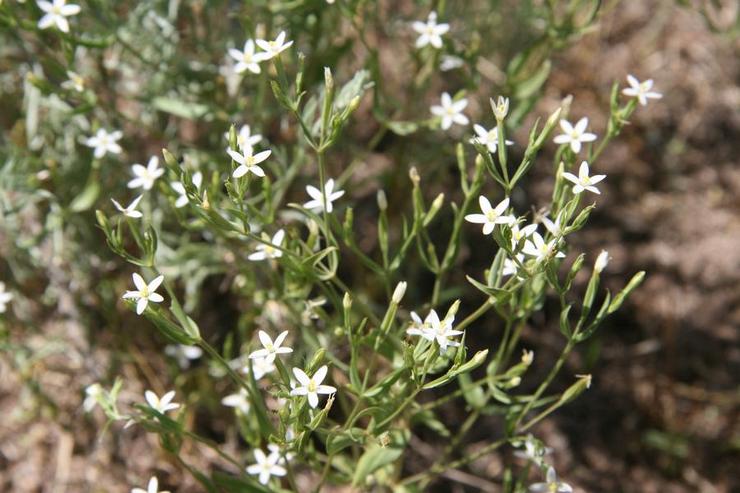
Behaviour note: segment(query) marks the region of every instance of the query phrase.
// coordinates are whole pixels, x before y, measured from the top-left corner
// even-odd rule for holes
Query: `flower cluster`
[[[361,29],[363,10],[347,1],[318,16],[282,4],[253,17],[247,1],[243,13],[227,18],[247,23],[248,38],[218,39],[195,11],[181,18],[175,1],[166,15],[151,8],[109,33],[96,17],[80,18],[81,7],[63,0],[38,0],[18,29],[43,35],[43,49],[64,48],[26,78],[48,104],[64,97],[65,121],[75,121],[59,141],[74,149],[90,183],[76,199],[56,203],[65,214],[94,208],[97,199],[118,212],[112,221],[102,210],[95,213],[112,251],[136,267],[132,288],[114,292],[167,339],[168,370],[178,375],[176,391],[162,388],[156,379],[125,415],[115,408],[115,393],[94,382],[79,391],[83,409],[159,432],[168,450],[186,439],[211,448],[240,471],[234,488],[276,491],[294,481],[293,466],[318,469],[316,490],[348,484],[358,491],[389,489],[426,490],[446,464],[446,456],[404,483],[396,463],[417,423],[451,434],[435,408],[455,400],[486,415],[491,408],[505,416],[507,434],[501,442],[524,448],[519,455],[540,468],[546,479],[529,487],[532,492],[572,492],[544,459],[549,450],[531,436],[520,445],[515,438],[580,391],[586,378],[564,392],[554,392],[555,372],[525,394],[517,390],[534,358],[529,350],[517,361],[522,332],[540,307],[560,304],[559,329],[567,341],[555,373],[575,345],[591,336],[605,316],[615,311],[640,279],[598,306],[599,277],[610,261],[606,250],[596,257],[582,304],[570,289],[586,256],[571,253],[568,273],[568,236],[583,226],[593,206],[583,206],[584,195],[602,193],[599,155],[638,106],[663,96],[629,74],[622,106],[615,88],[608,126],[571,112],[567,101],[527,135],[520,127],[541,91],[516,68],[535,65],[525,52],[502,75],[489,61],[474,35],[453,30],[443,1],[422,20],[403,19],[409,61],[419,69],[404,84],[419,104],[394,107],[395,99],[382,84],[377,36],[360,39],[372,60],[342,85],[324,64],[358,50],[350,44],[350,28],[334,40],[320,39],[334,17]],[[358,167],[412,133],[419,137],[415,147],[397,147],[399,159],[429,145],[429,157],[410,170],[411,185],[398,187],[395,174],[377,194],[377,207],[347,200],[353,189],[368,189]],[[234,435],[249,446],[252,463],[188,429],[192,411],[220,401],[219,413],[234,419]],[[546,151],[554,151],[552,199],[544,204],[528,204],[521,187]],[[494,347],[469,355],[466,337],[484,320],[504,334]],[[348,123],[357,107],[378,129],[365,150],[349,141]],[[505,85],[512,97],[489,98],[492,115],[480,115],[480,77]],[[192,27],[202,53],[172,65],[171,50]],[[311,24],[313,35],[294,34],[304,53],[284,54],[294,43],[283,30],[273,39],[261,39],[280,22],[294,30]],[[459,190],[441,182],[442,192],[430,202],[421,177],[459,176]],[[490,253],[479,273],[461,272],[462,257]],[[35,164],[62,162],[41,146],[47,133],[37,132]],[[205,311],[229,306],[223,330],[215,331]],[[440,399],[416,399],[428,389],[461,387]],[[131,493],[161,493],[156,475]],[[0,281],[0,314],[15,296]],[[109,161],[128,159],[123,148],[139,150],[122,170]],[[25,107],[29,142],[37,114]],[[214,478],[198,474],[207,489],[219,489]],[[205,381],[200,390],[203,401],[184,391]],[[156,135],[145,143],[137,136],[156,126]],[[138,44],[140,34],[168,42]],[[36,173],[40,182],[65,166]],[[95,32],[69,32],[94,21]],[[399,306],[410,298],[422,315]],[[567,28],[548,25],[546,32],[560,35]],[[115,81],[109,92],[97,91],[109,78]],[[396,200],[407,200],[408,210],[394,209]],[[217,63],[206,48],[217,45]],[[153,144],[168,147],[152,157]],[[224,135],[225,122],[240,122]],[[440,308],[459,296],[446,312]],[[44,81],[41,68],[52,74]]]
[[[409,335],[419,336],[424,339],[431,342],[436,342],[439,347],[441,353],[445,353],[448,347],[456,347],[461,344],[451,338],[461,335],[464,332],[453,329],[454,318],[454,314],[449,314],[442,321],[434,309],[432,309],[423,321],[415,312],[411,312],[412,321],[411,326],[405,331]]]

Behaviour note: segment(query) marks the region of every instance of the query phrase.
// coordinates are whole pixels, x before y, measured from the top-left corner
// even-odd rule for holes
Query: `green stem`
[[[471,324],[483,315],[493,307],[495,302],[489,297],[484,303],[455,327],[455,330],[464,330],[467,326]]]
[[[574,341],[576,333],[574,332],[560,356],[546,378],[534,393],[531,399],[522,410],[514,423],[514,428],[516,429],[523,418],[531,409],[534,404],[543,393],[544,393],[563,365],[568,356],[575,345]]]
[[[474,461],[483,456],[495,450],[505,444],[510,440],[521,440],[525,437],[514,437],[510,438],[503,438],[491,443],[478,451],[456,461],[454,461],[446,465],[440,464],[435,465],[427,471],[409,477],[403,480],[400,484],[407,484],[419,481],[426,481],[427,483],[435,477],[446,470],[453,469],[460,467]]]

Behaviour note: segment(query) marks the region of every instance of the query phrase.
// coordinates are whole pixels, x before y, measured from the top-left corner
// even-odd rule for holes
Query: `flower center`
[[[308,382],[307,388],[310,393],[314,393],[316,392],[317,386],[316,382],[312,379]]]

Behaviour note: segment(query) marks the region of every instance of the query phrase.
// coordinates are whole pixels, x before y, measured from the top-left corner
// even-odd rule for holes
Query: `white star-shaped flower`
[[[463,98],[457,101],[453,101],[449,93],[445,92],[441,95],[441,105],[433,105],[430,109],[432,114],[441,118],[440,128],[447,131],[452,125],[454,123],[461,125],[467,125],[469,122],[468,118],[462,112],[466,107],[468,103],[467,99]]]
[[[231,158],[240,165],[233,171],[233,178],[239,178],[248,173],[251,173],[259,177],[264,177],[265,175],[264,170],[258,165],[267,159],[271,154],[271,150],[262,151],[253,156],[253,148],[246,148],[239,152],[228,149],[227,152]]]
[[[504,214],[508,207],[510,201],[508,197],[503,200],[494,208],[486,197],[480,195],[479,202],[482,214],[469,214],[464,217],[466,221],[477,224],[483,224],[483,234],[488,235],[493,232],[497,224],[510,224],[515,223],[516,219],[511,215]]]
[[[232,48],[228,50],[228,54],[236,61],[236,65],[234,67],[234,73],[241,74],[248,70],[253,73],[257,74],[261,72],[261,69],[259,63],[271,58],[264,53],[255,53],[255,44],[253,40],[249,39],[245,43],[243,51]]]
[[[183,183],[178,181],[174,181],[176,182],[171,182],[171,186],[174,191],[179,195],[175,203],[175,208],[181,208],[188,204],[189,200],[186,190]],[[192,183],[198,191],[202,184],[203,177],[202,173],[198,171],[192,175]]]
[[[326,376],[329,368],[325,365],[317,370],[311,378],[302,370],[298,368],[293,368],[293,373],[300,385],[292,389],[290,394],[294,396],[307,396],[309,405],[313,408],[317,407],[319,400],[318,394],[334,394],[337,390],[335,387],[327,385],[321,385]]]
[[[431,11],[426,22],[416,21],[412,23],[412,27],[419,35],[415,44],[416,48],[421,48],[430,44],[437,49],[441,48],[443,45],[442,35],[446,34],[450,30],[450,25],[446,23],[437,24],[437,12]]]
[[[285,235],[285,231],[280,228],[275,234],[270,241],[271,245],[263,244],[256,245],[256,251],[248,256],[248,259],[254,261],[259,261],[271,258],[273,259],[282,257],[283,253],[281,249]]]
[[[169,491],[160,491],[158,488],[158,479],[154,476],[152,476],[149,481],[146,490],[139,488],[133,488],[130,493],[169,493]]]
[[[422,324],[417,314],[412,314],[413,324],[406,330],[407,334],[419,336],[431,342],[436,341],[440,347],[440,351],[444,353],[448,347],[455,347],[460,345],[460,343],[449,338],[463,334],[464,332],[452,329],[452,325],[454,321],[454,316],[450,316],[440,321],[436,311],[432,309]]]
[[[117,131],[109,132],[101,128],[96,133],[94,136],[85,139],[84,143],[89,147],[94,148],[94,157],[100,159],[108,153],[115,154],[120,154],[123,150],[117,142],[123,135],[121,131]]]
[[[486,146],[491,153],[496,153],[498,144],[498,126],[495,127],[490,130],[486,130],[483,126],[476,124],[473,127],[478,137],[471,138],[471,142],[475,143],[476,142]],[[508,146],[512,145],[513,142],[507,139],[504,143]]]
[[[567,172],[563,172],[563,177],[574,184],[573,189],[573,194],[578,194],[586,190],[600,195],[600,191],[594,185],[602,181],[607,175],[597,175],[589,176],[589,164],[584,160],[579,167],[579,174],[577,177],[571,173]]]
[[[85,88],[85,84],[84,79],[80,75],[75,72],[71,71],[67,71],[68,80],[62,82],[61,87],[68,90],[73,90],[77,92],[84,92]]]
[[[0,313],[5,313],[7,309],[7,304],[13,299],[14,295],[6,290],[5,282],[0,282]]]
[[[156,290],[164,280],[164,276],[160,275],[147,284],[142,277],[137,273],[133,273],[132,278],[137,290],[135,291],[127,291],[123,296],[124,299],[133,299],[137,300],[136,311],[138,315],[142,314],[150,301],[154,303],[162,302],[164,298],[159,294],[155,292]]]
[[[38,7],[45,13],[38,23],[39,29],[46,29],[55,25],[61,31],[65,33],[69,33],[69,24],[67,18],[78,14],[81,9],[79,5],[73,4],[67,4],[65,0],[54,0],[51,2],[43,0],[37,0]]]
[[[412,323],[407,330],[407,334],[412,335],[417,335],[421,336],[423,332],[427,327],[424,322],[419,315],[415,311],[411,311],[410,315],[412,319]]]
[[[238,95],[240,85],[243,78],[243,74],[237,73],[236,68],[237,63],[231,55],[227,54],[224,58],[224,63],[219,66],[218,72],[223,78],[227,94],[231,99]]]
[[[630,87],[623,89],[622,93],[628,96],[637,98],[642,107],[646,105],[649,99],[658,99],[662,98],[662,94],[657,92],[651,91],[654,81],[651,79],[641,82],[632,75],[628,75],[627,78]]]
[[[241,388],[237,393],[231,394],[224,397],[220,402],[225,406],[234,408],[237,412],[243,415],[247,415],[250,409],[250,404],[248,398],[248,394],[245,389]]]
[[[236,136],[237,138],[237,144],[238,148],[242,150],[251,149],[259,143],[262,139],[262,135],[258,134],[252,134],[250,125],[245,124],[241,126]],[[229,139],[229,134],[228,132],[224,134],[227,140]]]
[[[157,156],[151,156],[146,167],[137,163],[132,165],[132,171],[135,176],[133,179],[128,182],[127,186],[132,189],[137,188],[142,188],[145,190],[150,190],[153,186],[155,181],[164,174],[165,170],[159,167],[159,160]]]
[[[552,452],[551,448],[542,446],[535,440],[533,436],[529,435],[524,442],[524,450],[518,450],[514,452],[515,456],[531,461],[537,464],[542,464],[544,457]]]
[[[283,51],[290,47],[293,43],[293,41],[285,42],[286,36],[285,32],[282,30],[274,41],[259,39],[256,42],[259,47],[264,50],[267,59],[270,59],[279,55]]]
[[[177,345],[167,345],[165,348],[165,354],[176,359],[180,368],[184,369],[190,367],[190,362],[200,358],[202,356],[203,352],[201,348],[197,346],[192,346],[179,344]]]
[[[118,210],[126,216],[133,218],[140,218],[144,215],[140,211],[136,210],[136,208],[144,195],[139,195],[126,207],[124,207],[118,202],[114,199],[111,200],[116,208]]]
[[[256,463],[251,465],[246,468],[247,473],[251,475],[257,475],[260,483],[266,485],[272,476],[280,477],[288,474],[285,468],[279,464],[280,458],[278,455],[272,453],[268,456],[261,449],[255,449],[254,452]]]
[[[165,393],[160,399],[151,389],[144,392],[146,401],[151,408],[162,414],[180,407],[180,404],[171,402],[175,395],[175,390]]]
[[[293,349],[289,347],[281,347],[288,334],[288,331],[284,331],[278,335],[274,342],[267,333],[261,330],[260,329],[258,336],[264,348],[252,352],[249,356],[252,359],[264,359],[270,362],[274,361],[278,354],[285,354],[292,353]]]
[[[558,481],[557,475],[553,467],[549,467],[546,476],[546,482],[542,482],[533,484],[529,487],[530,492],[535,493],[572,493],[573,489],[570,485],[564,482]]]
[[[556,250],[556,238],[546,243],[539,233],[535,232],[532,235],[532,240],[527,239],[522,250],[524,254],[535,257],[537,262],[541,261],[554,254],[555,257],[560,258],[566,257],[564,253]]]
[[[462,67],[465,63],[463,59],[459,57],[452,55],[443,55],[441,58],[440,64],[439,66],[440,70],[444,72],[453,70]]]
[[[561,221],[562,213],[556,216],[555,221],[550,220],[548,217],[544,216],[541,218],[543,224],[553,237],[557,237],[561,236],[562,232],[562,228]]]
[[[490,104],[495,117],[499,121],[504,120],[508,113],[510,104],[510,101],[508,97],[498,96],[496,100],[490,97]]]
[[[588,124],[588,118],[584,117],[579,120],[574,127],[568,120],[560,120],[560,126],[564,133],[555,137],[553,141],[557,144],[569,144],[571,149],[575,153],[579,153],[582,147],[582,143],[595,141],[597,137],[596,134],[586,132]]]
[[[324,196],[318,188],[310,185],[306,186],[306,191],[312,199],[304,204],[304,207],[315,212],[321,212],[324,208],[324,201],[326,202],[326,212],[331,213],[333,210],[333,202],[343,196],[345,192],[341,190],[334,190],[335,183],[333,179],[328,179],[325,184],[324,189],[326,196],[325,201]]]
[[[531,224],[524,227],[520,229],[518,224],[512,224],[511,228],[512,242],[512,249],[516,249],[517,246],[521,240],[530,236],[535,232],[537,228],[537,224]]]
[[[102,386],[98,383],[93,383],[85,388],[85,394],[86,396],[83,402],[83,410],[88,413],[97,405],[98,401],[98,397],[102,395],[103,391]]]
[[[252,360],[252,368],[254,375],[255,380],[260,380],[266,375],[273,372],[275,369],[274,360],[269,360],[265,358],[258,358]],[[243,368],[243,373],[248,373],[249,369],[248,365]]]

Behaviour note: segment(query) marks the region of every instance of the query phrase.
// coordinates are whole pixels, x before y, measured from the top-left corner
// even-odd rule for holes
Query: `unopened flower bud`
[[[598,256],[594,264],[594,271],[600,274],[607,265],[609,261],[609,255],[606,250],[602,250]]]
[[[561,111],[562,118],[567,118],[568,116],[573,99],[573,95],[568,95],[561,101],[561,105],[562,113]]]
[[[331,91],[333,88],[334,80],[333,82],[333,78],[330,67],[324,67],[324,72],[325,84],[327,92]]]
[[[542,130],[539,134],[535,142],[535,147],[539,147],[543,145],[545,141],[550,134],[553,129],[559,123],[561,115],[563,111],[563,107],[561,106],[556,109],[548,118]]]
[[[533,351],[523,350],[521,359],[521,363],[526,365],[529,366],[533,361],[534,356],[534,352]]]
[[[399,304],[405,294],[407,286],[407,282],[403,281],[398,283],[393,293],[392,298],[392,303]]]
[[[163,156],[166,163],[167,164],[172,167],[177,167],[179,163],[178,162],[176,157],[170,152],[165,148],[163,148],[162,151]],[[233,130],[233,125],[231,128],[232,132]]]
[[[351,99],[349,104],[347,108],[348,113],[351,113],[355,111],[359,105],[361,100],[360,96],[355,96],[355,97]]]
[[[575,383],[570,386],[562,395],[559,402],[564,403],[569,402],[576,398],[579,395],[590,387],[592,379],[591,375],[575,375],[578,379]]]
[[[436,211],[440,209],[443,204],[444,200],[444,193],[440,193],[434,200],[431,205],[430,210],[432,210]]]
[[[376,197],[377,203],[380,210],[383,211],[387,210],[388,204],[385,192],[382,189],[377,191]]]
[[[545,125],[545,128],[550,128],[555,126],[560,120],[560,116],[562,112],[562,107],[558,107],[548,118]]]
[[[448,311],[446,315],[445,319],[452,317],[454,317],[459,309],[461,303],[460,300],[456,300],[451,306]]]
[[[343,299],[343,306],[345,310],[347,310],[351,309],[352,305],[352,299],[349,293],[345,293]]]
[[[311,219],[307,221],[307,226],[311,235],[317,235],[319,232],[319,226],[318,224],[315,220]]]
[[[418,186],[420,182],[420,177],[416,168],[417,167],[411,167],[409,171],[409,176],[411,180],[415,186]]]

